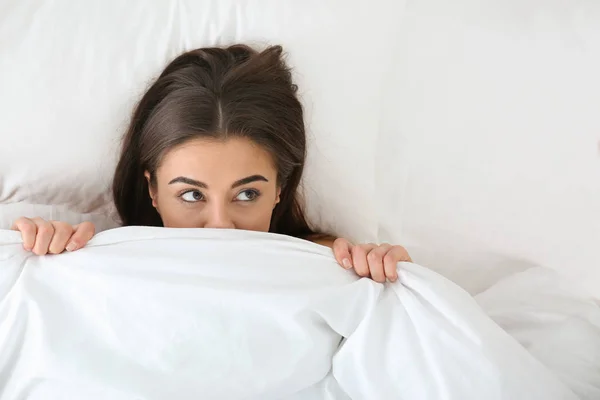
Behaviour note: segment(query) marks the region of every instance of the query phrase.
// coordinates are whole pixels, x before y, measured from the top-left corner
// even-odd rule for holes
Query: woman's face
[[[222,141],[202,139],[193,140],[172,149],[165,154],[156,172],[156,186],[149,185],[153,205],[160,215],[165,227],[188,228],[220,228],[268,231],[273,210],[280,198],[280,189],[277,184],[277,173],[272,158],[269,153],[246,138],[235,138]],[[146,171],[146,179],[151,176]]]

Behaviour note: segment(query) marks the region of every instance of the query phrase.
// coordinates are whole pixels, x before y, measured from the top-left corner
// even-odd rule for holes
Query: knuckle
[[[22,224],[20,224],[18,230],[25,234],[29,234],[33,235],[36,231],[35,227],[30,224],[26,223]]]
[[[51,235],[54,233],[54,229],[51,225],[45,224],[41,225],[40,225],[38,229],[38,234],[43,235]]]
[[[399,246],[394,246],[394,250],[400,254],[407,254],[407,250],[402,246],[401,246],[397,245]]]
[[[370,261],[368,262],[375,262],[382,258],[381,257],[376,251],[372,251],[367,255],[367,259]]]
[[[45,227],[40,227],[38,230],[38,235],[45,236],[52,236],[54,233],[54,229],[44,226]]]
[[[54,227],[55,231],[67,232],[71,232],[73,231],[73,227],[69,224],[65,222],[57,221],[53,221],[52,224]]]
[[[53,231],[51,228],[45,226],[38,228],[38,235],[47,236],[45,235],[50,235],[54,232]]]
[[[391,254],[389,253],[385,255],[383,259],[384,263],[389,263],[391,264],[395,262],[396,261],[394,256]]]
[[[28,218],[24,217],[19,217],[14,221],[14,225],[19,225],[24,224],[22,225],[27,225],[31,222]]]
[[[382,258],[390,252],[390,247],[382,246],[380,246],[377,250],[378,255]]]
[[[396,260],[399,261],[410,261],[411,259],[408,253],[409,252],[403,251],[398,251],[396,254]]]

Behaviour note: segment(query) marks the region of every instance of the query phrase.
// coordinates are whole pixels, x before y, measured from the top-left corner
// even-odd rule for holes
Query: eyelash
[[[189,190],[182,191],[178,196],[181,200],[182,201],[185,203],[191,204],[203,201],[205,200],[205,198],[204,194],[200,191],[196,189],[187,189]],[[192,192],[196,192],[200,193],[201,197],[201,199],[196,201],[188,201],[184,199],[183,198],[184,195],[188,193],[194,193]]]
[[[245,189],[237,193],[234,199],[238,197],[241,194],[245,192],[248,192],[253,193],[254,198],[250,200],[233,200],[236,201],[242,202],[244,203],[248,203],[256,201],[260,196],[261,194],[259,190],[255,189]]]

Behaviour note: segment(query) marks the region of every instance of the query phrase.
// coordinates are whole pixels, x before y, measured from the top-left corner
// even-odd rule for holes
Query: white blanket
[[[0,230],[0,399],[302,399],[528,399],[574,399],[599,395],[600,347],[598,306],[581,299],[555,300],[556,309],[537,312],[527,302],[527,281],[539,287],[545,276],[537,271],[512,282],[505,280],[481,294],[481,304],[456,285],[428,269],[410,263],[399,263],[400,283],[382,285],[339,268],[327,248],[296,239],[265,233],[201,229],[195,230],[134,227],[101,232],[87,247],[74,253],[40,257],[24,252],[18,233]],[[539,348],[531,341],[537,329],[524,329],[531,317],[545,341]],[[545,334],[543,322],[554,332],[563,328],[562,338]],[[543,352],[557,350],[567,353],[556,358]],[[578,324],[569,323],[575,313]],[[494,322],[484,310],[499,321]]]

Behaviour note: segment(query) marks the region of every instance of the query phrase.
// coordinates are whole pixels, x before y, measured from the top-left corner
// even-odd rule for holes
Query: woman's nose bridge
[[[230,227],[232,224],[231,218],[228,205],[223,201],[219,201],[212,204],[209,213],[209,225],[215,227]]]

